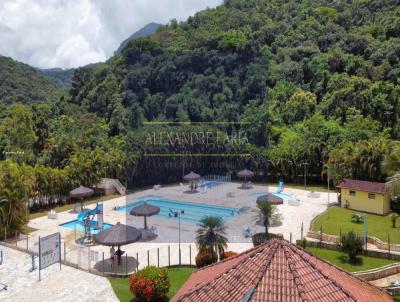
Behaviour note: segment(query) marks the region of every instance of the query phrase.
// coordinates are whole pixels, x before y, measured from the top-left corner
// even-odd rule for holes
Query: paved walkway
[[[0,292],[0,301],[5,302],[26,302],[38,301],[45,302],[49,301],[66,302],[84,302],[88,301],[93,302],[98,301],[115,302],[119,301],[115,295],[108,280],[105,278],[91,274],[63,265],[61,272],[58,265],[54,265],[42,271],[42,281],[38,282],[38,271],[30,272],[31,264],[31,259],[29,255],[0,245],[0,250],[3,250],[4,256],[4,261],[0,268],[0,282],[7,285],[9,289]]]

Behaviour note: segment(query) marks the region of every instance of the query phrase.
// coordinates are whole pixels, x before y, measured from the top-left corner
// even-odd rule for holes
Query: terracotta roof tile
[[[241,301],[250,290],[255,289],[250,301],[254,302],[275,301],[313,301],[317,302],[344,301],[366,301],[370,302],[387,301],[393,301],[387,293],[352,275],[312,255],[306,251],[280,238],[277,238],[250,250],[221,262],[196,271],[192,275],[172,300],[176,302],[208,302]]]
[[[364,181],[349,179],[345,179],[338,185],[337,186],[338,188],[342,188],[358,190],[366,192],[384,194],[388,189],[385,183],[374,182]]]

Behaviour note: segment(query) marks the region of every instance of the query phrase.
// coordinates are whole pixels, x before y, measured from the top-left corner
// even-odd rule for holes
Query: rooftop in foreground
[[[216,264],[206,267],[195,272],[178,292],[172,301],[185,301],[198,302],[211,301],[236,301],[240,302],[257,301],[366,301],[370,302],[392,301],[391,297],[384,291],[334,266],[281,238],[277,238],[250,250]]]

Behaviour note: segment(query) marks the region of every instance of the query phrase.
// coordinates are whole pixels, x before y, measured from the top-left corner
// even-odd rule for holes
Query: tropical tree
[[[388,176],[386,184],[390,189],[393,196],[397,196],[400,195],[400,143],[396,142],[391,145],[389,149],[390,151],[386,153],[386,155],[382,163],[382,169]]]
[[[262,203],[258,203],[257,206],[259,208],[260,214],[262,218],[263,226],[264,224],[266,237],[268,240],[268,228],[270,224],[270,219],[272,215],[273,212],[271,203],[267,202],[260,202]]]
[[[221,217],[207,216],[200,221],[199,228],[196,232],[196,241],[198,249],[200,253],[207,253],[218,256],[220,259],[227,246],[228,240],[226,236],[226,228]]]

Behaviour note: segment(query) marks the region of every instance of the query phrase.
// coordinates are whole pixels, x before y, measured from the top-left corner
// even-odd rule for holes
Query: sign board
[[[40,270],[57,263],[61,263],[61,237],[60,233],[55,233],[39,239],[39,270]]]

